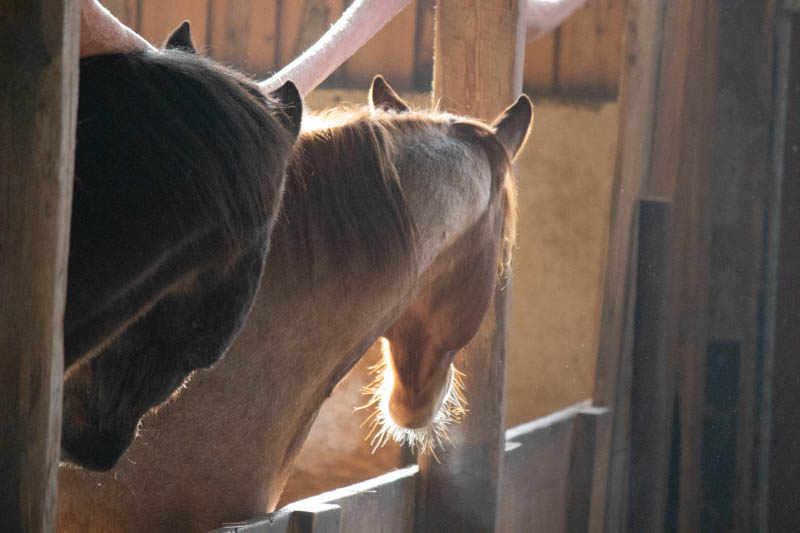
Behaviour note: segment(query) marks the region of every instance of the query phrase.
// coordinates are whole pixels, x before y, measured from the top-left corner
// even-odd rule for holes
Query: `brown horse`
[[[271,95],[262,95],[253,81],[193,53],[187,22],[168,40],[168,50],[95,56],[81,59],[77,136],[64,333],[65,368],[62,458],[90,469],[104,470],[113,466],[131,442],[141,416],[173,393],[193,370],[215,364],[244,323],[257,290],[283,188],[286,166],[300,126],[301,100],[290,81]]]
[[[106,474],[61,468],[58,524],[61,531],[154,531],[203,530],[270,511],[276,504],[292,464],[323,401],[346,373],[381,335],[384,339],[388,383],[378,404],[389,432],[407,428],[418,444],[437,422],[447,418],[448,391],[454,391],[453,356],[474,336],[489,305],[508,244],[514,239],[515,195],[510,163],[527,137],[533,108],[524,95],[490,126],[449,114],[412,112],[379,77],[371,90],[370,109],[334,112],[321,116],[321,126],[301,134],[288,169],[283,208],[275,227],[271,249],[253,311],[226,357],[210,372],[198,372],[179,395],[143,419],[139,435],[117,466]]]

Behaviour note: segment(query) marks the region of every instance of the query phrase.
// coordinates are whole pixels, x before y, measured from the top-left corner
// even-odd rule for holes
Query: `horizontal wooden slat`
[[[293,503],[269,515],[240,523],[226,525],[210,533],[294,533],[297,522],[296,513],[303,515],[305,521],[309,520],[307,515],[315,509],[331,513],[330,505],[340,507],[340,531],[347,532],[404,533],[413,531],[415,490],[418,466],[412,465],[357,484],[325,493]],[[313,529],[309,531],[323,531],[327,533],[327,529]]]
[[[568,520],[579,503],[583,531],[600,532],[605,499],[602,493],[606,486],[608,450],[599,449],[609,439],[604,436],[610,429],[610,413],[608,409],[591,407],[588,400],[506,431],[503,485],[501,489],[500,530],[506,533],[531,533],[567,531],[573,521]],[[413,532],[414,504],[418,474],[417,464],[369,480],[292,503],[274,513],[245,522],[227,525],[210,533],[283,533],[340,531],[345,532]]]
[[[500,501],[500,531],[512,533],[562,531],[567,511],[567,494],[570,463],[570,453],[576,417],[589,403],[582,403],[506,431],[507,442],[517,443],[519,447],[508,447],[504,462],[504,470]]]

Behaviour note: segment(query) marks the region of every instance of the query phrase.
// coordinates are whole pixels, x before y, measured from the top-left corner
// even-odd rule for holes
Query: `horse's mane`
[[[241,238],[252,228],[262,225],[270,213],[271,198],[278,194],[280,180],[268,180],[267,176],[284,165],[275,156],[289,153],[293,138],[282,126],[279,104],[260,93],[254,82],[240,74],[200,56],[177,50],[164,50],[158,53],[132,53],[95,56],[81,60],[78,144],[75,179],[77,209],[73,210],[73,223],[79,230],[108,229],[106,222],[109,216],[148,221],[152,239],[156,219],[183,236],[200,226],[219,227],[226,243],[235,247],[248,241]],[[133,227],[123,227],[124,235],[129,237]]]
[[[304,124],[312,123],[314,128],[301,133],[289,164],[283,207],[283,222],[275,231],[287,231],[290,240],[306,253],[310,253],[312,236],[318,234],[330,245],[337,264],[344,264],[345,258],[361,249],[371,265],[401,269],[416,260],[416,224],[408,209],[394,159],[399,138],[426,132],[454,136],[485,151],[493,173],[493,193],[501,192],[505,209],[505,237],[508,248],[514,243],[516,216],[516,197],[509,155],[489,127],[478,122],[460,119],[456,126],[454,116],[434,111],[398,113],[366,109],[341,107],[304,118]],[[314,258],[306,254],[305,259],[313,264]]]

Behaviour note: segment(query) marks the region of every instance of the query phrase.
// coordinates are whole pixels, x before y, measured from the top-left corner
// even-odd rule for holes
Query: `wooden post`
[[[652,200],[640,201],[637,277],[632,375],[628,523],[628,531],[664,531],[664,525],[667,497],[671,421],[673,404],[666,344],[667,290],[669,280],[671,208],[668,202]]]
[[[621,83],[621,113],[616,182],[614,186],[601,332],[596,375],[595,404],[614,407],[606,530],[620,531],[626,528],[630,380],[636,246],[636,201],[640,195],[653,195],[673,201],[672,249],[676,260],[670,279],[669,351],[679,400],[681,424],[679,510],[679,530],[689,532],[699,530],[701,490],[702,415],[706,353],[710,225],[709,208],[713,118],[716,76],[717,2],[713,0],[677,0],[673,2],[634,0],[629,3],[625,60]]]
[[[763,495],[766,505],[760,523],[764,531],[796,531],[800,529],[800,511],[796,504],[796,497],[800,490],[800,464],[797,460],[797,444],[800,437],[800,420],[797,415],[800,390],[797,385],[797,378],[800,373],[800,358],[796,355],[800,344],[800,314],[797,310],[800,296],[800,234],[797,230],[800,219],[800,127],[800,5],[795,11],[781,14],[779,44],[782,56],[778,68],[779,97],[775,136],[777,140],[775,170],[779,177],[776,184],[779,188],[773,208],[778,209],[771,229],[774,233],[772,252],[776,254],[773,301],[767,303],[774,307],[774,339],[772,368],[770,374],[771,396],[764,407],[771,411],[760,415],[770,418],[770,443],[766,465],[768,469],[768,488]]]
[[[711,233],[708,316],[709,358],[705,384],[705,425],[703,439],[703,529],[755,531],[757,461],[753,460],[764,437],[758,425],[758,389],[765,386],[759,379],[762,360],[763,303],[765,243],[764,223],[770,184],[770,148],[773,111],[776,0],[729,0],[719,11],[717,57],[716,109],[714,113],[712,182],[710,191]]]
[[[56,476],[60,452],[63,349],[62,323],[65,300],[67,258],[73,170],[75,124],[77,105],[79,8],[78,0],[6,0],[0,9],[3,30],[0,34],[0,75],[0,473],[0,531],[53,531],[57,496]]]
[[[633,315],[636,271],[637,205],[651,163],[659,76],[658,67],[662,49],[664,0],[629,0],[627,9],[623,67],[620,82],[620,114],[615,175],[612,187],[611,215],[605,272],[605,280],[593,398],[594,405],[612,408],[612,425],[606,446],[609,451],[605,517],[606,531],[622,531],[625,488],[625,457],[627,452],[628,432],[627,408],[630,404],[630,356],[632,348]]]
[[[417,522],[419,531],[495,531],[498,526],[499,493],[504,449],[504,392],[509,284],[505,289],[497,292],[493,306],[476,337],[456,360],[456,364],[466,375],[465,382],[470,411],[463,422],[452,429],[451,434],[455,447],[440,453],[441,465],[428,455],[421,458],[417,510]],[[502,0],[466,0],[459,2],[438,1],[435,21],[433,99],[440,102],[443,109],[490,121],[515,99],[521,91],[525,28],[521,2]]]

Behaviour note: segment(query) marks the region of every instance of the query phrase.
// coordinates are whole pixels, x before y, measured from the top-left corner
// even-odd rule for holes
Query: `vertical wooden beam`
[[[629,475],[628,531],[642,531],[663,532],[664,528],[667,497],[672,401],[668,355],[666,348],[667,291],[669,282],[671,207],[668,202],[653,200],[640,201],[638,252],[631,401],[631,415]]]
[[[800,224],[800,109],[800,5],[796,11],[782,14],[779,46],[784,54],[779,69],[781,92],[779,99],[781,110],[777,123],[780,130],[775,132],[780,144],[776,157],[778,166],[780,191],[778,208],[780,212],[775,229],[779,234],[776,280],[774,334],[774,360],[771,374],[772,390],[769,407],[772,412],[761,415],[772,417],[769,456],[769,490],[765,496],[768,503],[767,516],[762,519],[769,531],[800,531],[800,512],[795,501],[800,489],[800,463],[797,459],[797,444],[800,440],[800,420],[797,415],[800,392],[797,383],[800,367],[798,348],[800,344],[800,314],[797,309],[800,296],[800,234],[797,230]]]
[[[417,503],[417,522],[419,531],[495,531],[498,527],[499,496],[504,448],[504,395],[506,338],[509,286],[495,294],[495,301],[476,337],[456,360],[456,365],[466,373],[466,388],[471,410],[463,422],[450,432],[456,448],[440,453],[441,465],[428,455],[420,459],[420,481]],[[502,0],[469,0],[461,2],[438,1],[435,23],[433,97],[444,109],[489,120],[514,101],[521,89],[525,29],[522,2]]]
[[[719,359],[717,368],[731,369],[726,377],[718,372],[706,377],[706,424],[703,448],[709,452],[703,459],[704,496],[703,501],[703,527],[714,530],[754,531],[756,467],[753,457],[761,437],[757,422],[758,391],[761,360],[763,266],[764,258],[764,221],[769,190],[770,158],[770,130],[773,118],[773,93],[774,37],[776,0],[726,0],[719,12],[719,35],[716,60],[718,76],[713,128],[713,159],[710,209],[711,215],[711,243],[709,275],[709,358],[713,349]],[[711,475],[714,469],[725,472],[726,476]],[[728,409],[721,409],[720,401],[729,402]],[[729,348],[723,357],[721,347]],[[726,380],[733,380],[727,387]]]
[[[678,502],[678,530],[686,533],[699,531],[703,495],[701,482],[706,363],[708,332],[708,287],[711,241],[711,211],[710,207],[713,140],[713,122],[716,93],[718,0],[677,0],[668,4],[664,20],[664,44],[661,65],[652,168],[648,176],[647,193],[670,199],[673,203],[672,249],[674,258],[670,284],[668,348],[676,376],[675,383],[680,412],[680,474]]]
[[[666,0],[629,0],[626,15],[626,30],[620,86],[620,114],[615,175],[612,187],[611,211],[598,350],[593,398],[593,405],[612,408],[612,425],[605,448],[609,450],[608,467],[608,487],[605,493],[605,531],[624,531],[625,475],[628,439],[628,418],[627,409],[630,404],[630,378],[636,267],[638,216],[637,204],[651,166],[663,33],[663,17]]]
[[[65,301],[67,260],[73,169],[75,124],[77,107],[79,8],[78,0],[7,0],[0,9],[3,30],[0,36],[0,119],[0,321],[0,519],[0,531],[53,531],[57,493],[56,475],[60,452],[63,350],[62,324]]]
[[[706,342],[707,338],[708,266],[710,242],[709,192],[711,168],[712,128],[716,80],[717,4],[716,0],[630,1],[628,8],[627,36],[621,85],[622,99],[617,177],[613,200],[605,295],[596,378],[595,403],[615,407],[608,496],[607,531],[625,530],[629,419],[633,297],[635,286],[636,213],[634,203],[638,195],[654,195],[673,201],[672,249],[676,259],[670,282],[669,353],[673,360],[680,411],[680,531],[698,531],[702,495],[700,479]]]

